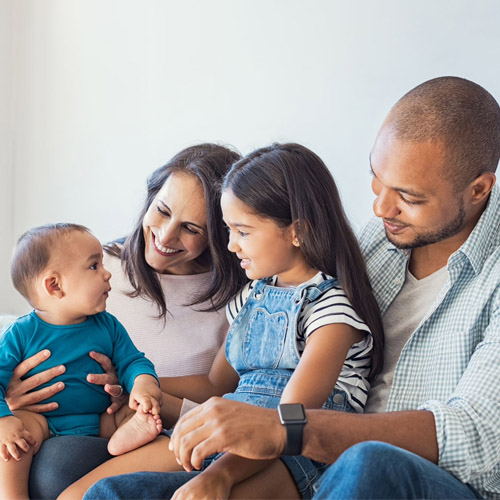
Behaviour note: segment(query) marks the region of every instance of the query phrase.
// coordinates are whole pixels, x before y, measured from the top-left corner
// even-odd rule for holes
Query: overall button
[[[344,404],[345,398],[343,394],[338,393],[333,396],[333,402],[336,404],[340,405]]]

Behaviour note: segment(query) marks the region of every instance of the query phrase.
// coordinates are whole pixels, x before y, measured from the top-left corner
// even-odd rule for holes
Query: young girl
[[[275,408],[281,403],[301,403],[307,408],[326,408],[334,410],[362,412],[371,380],[382,367],[383,337],[380,314],[367,277],[359,247],[345,216],[333,178],[321,159],[305,147],[295,144],[277,144],[254,152],[236,163],[224,179],[221,203],[224,218],[230,233],[229,249],[237,255],[246,274],[251,280],[227,307],[227,314],[231,325],[225,343],[215,360],[209,375],[172,378],[161,385],[163,390],[201,402],[213,395],[219,395],[261,406]],[[326,466],[301,456],[285,456],[279,461],[252,461],[228,454],[205,461],[203,472],[192,479],[177,491],[176,498],[227,498],[231,495],[255,495],[272,497],[313,496],[313,484]],[[180,470],[163,437],[153,443],[112,460],[89,475],[67,492],[69,498],[81,493],[99,477],[139,470],[170,471]],[[272,475],[266,472],[272,466]]]

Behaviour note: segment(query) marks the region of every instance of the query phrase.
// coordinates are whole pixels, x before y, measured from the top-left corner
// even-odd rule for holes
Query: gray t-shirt
[[[373,383],[369,392],[368,399],[365,409],[365,413],[377,413],[386,411],[387,404],[393,381],[394,373],[403,348],[413,333],[430,310],[433,303],[439,293],[444,286],[448,277],[446,266],[418,281],[407,268],[404,285],[401,290],[385,313],[383,320],[385,338],[384,353],[384,368]]]

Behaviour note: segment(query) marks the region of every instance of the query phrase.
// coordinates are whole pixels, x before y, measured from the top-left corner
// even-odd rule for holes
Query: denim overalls
[[[268,408],[277,408],[283,391],[300,359],[296,341],[296,332],[299,318],[304,306],[338,284],[337,279],[329,279],[317,285],[306,284],[295,288],[283,288],[270,285],[272,278],[258,281],[230,327],[226,342],[226,358],[240,376],[238,387],[234,393],[226,394],[225,398],[236,400]],[[313,485],[327,466],[304,457],[288,457],[281,457],[292,474],[299,490],[304,498],[311,497],[314,492]],[[322,408],[342,411],[354,412],[343,391],[334,389]]]
[[[235,393],[226,394],[224,397],[268,408],[277,408],[283,391],[299,362],[300,356],[297,348],[296,333],[300,313],[307,302],[313,301],[328,290],[338,285],[338,281],[333,279],[324,281],[317,285],[305,285],[294,288],[282,288],[269,285],[270,279],[265,279],[257,282],[250,295],[230,327],[226,342],[226,358],[241,378]],[[350,406],[343,391],[335,389],[322,408],[349,411],[346,404]]]

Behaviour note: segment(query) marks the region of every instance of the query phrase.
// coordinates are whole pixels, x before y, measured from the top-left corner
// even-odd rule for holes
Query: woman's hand
[[[52,353],[48,350],[43,350],[23,361],[15,368],[7,389],[5,398],[10,410],[27,410],[36,413],[49,412],[59,408],[56,402],[39,404],[40,402],[49,398],[60,391],[64,388],[64,383],[58,382],[42,389],[33,392],[29,392],[65,372],[65,365],[59,365],[38,373],[22,381],[22,379],[29,371],[38,366],[49,358]]]
[[[119,384],[118,378],[114,367],[109,357],[101,353],[92,351],[88,353],[90,357],[100,364],[105,373],[99,374],[89,374],[87,377],[87,381],[94,384],[104,386],[104,390],[111,396],[111,404],[106,410],[108,414],[112,414],[128,402],[128,396],[123,393],[123,389]]]

